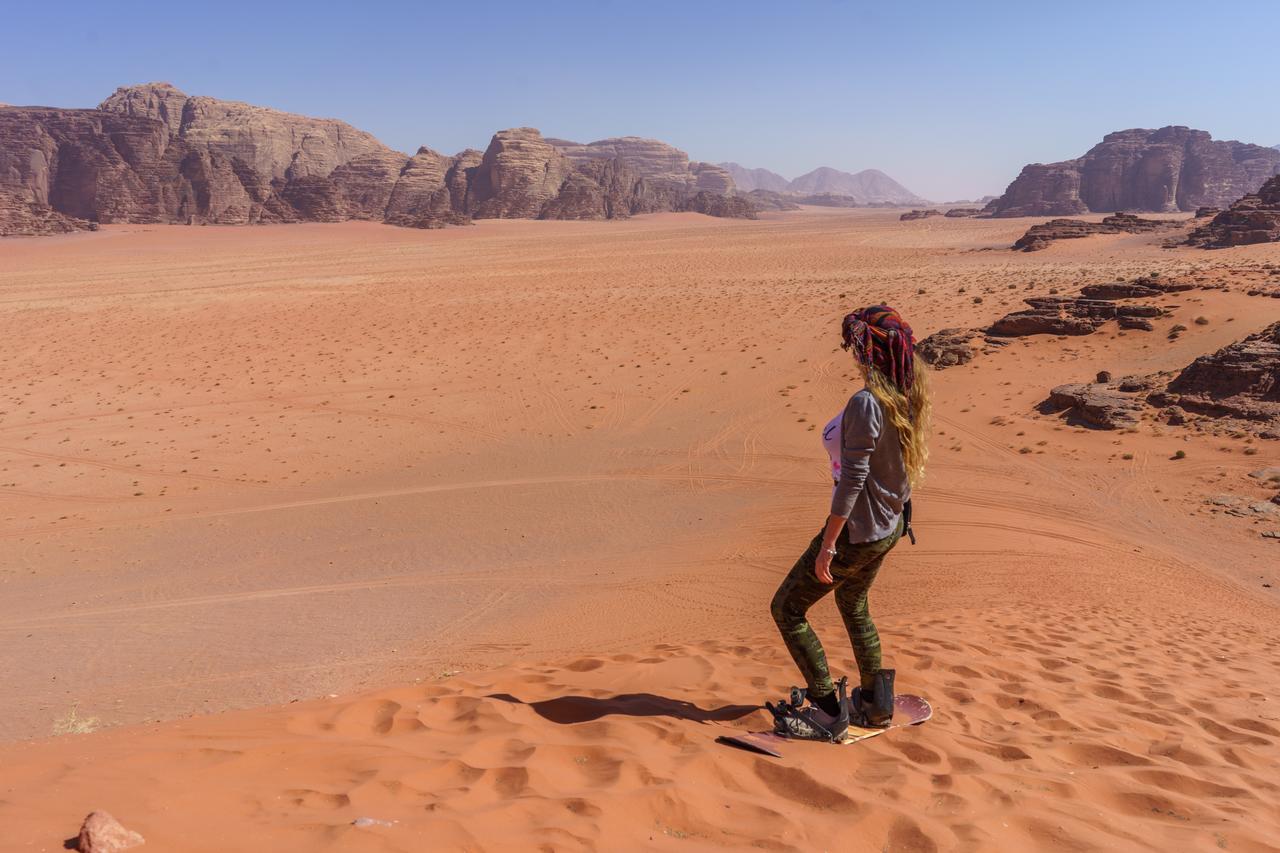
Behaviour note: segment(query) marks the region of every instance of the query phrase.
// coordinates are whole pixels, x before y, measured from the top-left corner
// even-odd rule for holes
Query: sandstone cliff
[[[690,161],[685,153],[658,141],[627,137],[583,145],[544,140],[532,127],[499,131],[483,153],[469,149],[451,158],[422,147],[413,158],[382,145],[376,138],[343,122],[296,115],[243,103],[188,95],[167,83],[119,88],[95,110],[0,107],[0,235],[53,233],[115,222],[219,223],[225,224],[366,219],[422,228],[464,223],[471,218],[613,218],[664,210],[697,210],[719,216],[754,216],[754,207],[735,195],[731,176],[718,166]]]
[[[1214,141],[1207,132],[1174,125],[1158,130],[1132,129],[1109,134],[1081,158],[1056,163],[1027,165],[1002,196],[988,204],[985,211],[995,216],[1068,216],[1090,212],[1139,211],[1162,212],[1193,211],[1202,206],[1224,206],[1240,196],[1257,190],[1269,177],[1280,172],[1280,151],[1233,141]]]

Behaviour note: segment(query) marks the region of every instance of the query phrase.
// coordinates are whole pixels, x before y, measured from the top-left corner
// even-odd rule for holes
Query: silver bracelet
[[[837,554],[837,550],[833,547],[834,548],[829,548],[824,550],[824,552],[833,556]]]

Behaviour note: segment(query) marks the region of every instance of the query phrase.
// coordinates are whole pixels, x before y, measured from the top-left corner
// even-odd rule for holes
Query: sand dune
[[[1280,318],[1280,300],[1245,295],[1274,278],[1280,247],[1167,251],[1145,235],[1078,239],[1029,256],[1005,251],[1028,221],[897,220],[891,212],[808,210],[749,223],[667,214],[618,223],[499,222],[428,233],[357,223],[253,228],[110,227],[93,234],[0,244],[0,670],[9,675],[0,713],[0,819],[15,849],[56,849],[91,808],[106,808],[160,849],[520,847],[629,849],[757,845],[781,849],[1278,849],[1276,543],[1258,536],[1280,520],[1234,518],[1204,500],[1225,492],[1260,500],[1270,493],[1246,473],[1277,461],[1276,443],[1144,424],[1130,433],[1086,430],[1035,410],[1052,384],[1174,368]],[[824,464],[815,431],[851,392],[851,372],[833,329],[848,306],[887,298],[925,335],[943,326],[986,324],[1029,295],[1157,271],[1213,287],[1160,298],[1184,334],[1101,332],[1077,339],[1028,338],[936,376],[938,423],[930,478],[918,501],[919,547],[901,546],[875,588],[874,605],[901,687],[935,702],[932,722],[847,748],[800,745],[780,762],[715,745],[719,731],[768,725],[758,705],[795,681],[766,613],[772,589],[825,516]],[[827,603],[817,617],[840,668],[853,665]],[[104,731],[47,738],[74,711]]]

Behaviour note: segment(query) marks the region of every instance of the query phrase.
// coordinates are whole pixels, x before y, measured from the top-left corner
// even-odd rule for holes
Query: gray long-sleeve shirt
[[[848,517],[846,529],[850,541],[854,544],[882,539],[894,532],[904,505],[912,493],[904,462],[896,426],[885,418],[881,405],[868,390],[863,389],[851,397],[843,413],[840,450],[841,472],[832,497],[831,514]]]

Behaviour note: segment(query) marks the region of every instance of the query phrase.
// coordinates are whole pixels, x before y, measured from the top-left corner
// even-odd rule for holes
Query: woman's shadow
[[[540,716],[554,723],[567,725],[592,721],[611,715],[642,717],[667,717],[703,723],[736,720],[762,709],[760,705],[728,705],[705,710],[691,703],[646,693],[623,694],[606,698],[597,698],[574,695],[527,703],[505,692],[485,697],[530,707]]]

